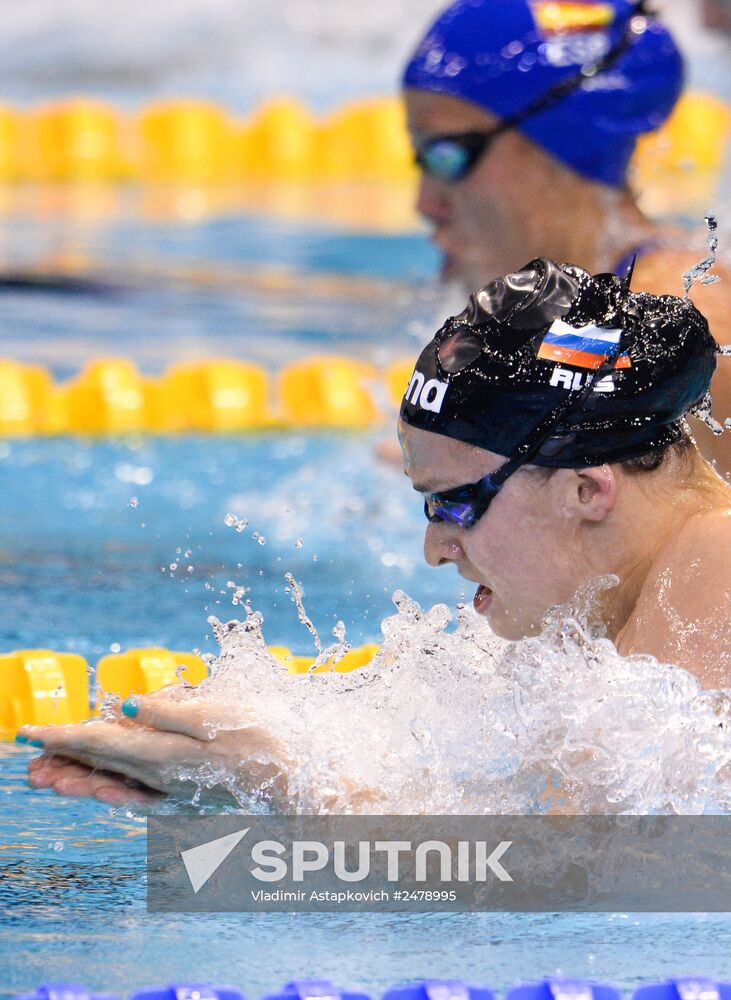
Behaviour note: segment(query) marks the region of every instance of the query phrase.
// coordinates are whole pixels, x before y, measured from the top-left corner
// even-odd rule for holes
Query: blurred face
[[[422,173],[417,209],[433,227],[432,240],[444,255],[442,279],[462,281],[471,289],[481,286],[497,274],[509,273],[532,256],[526,249],[526,239],[536,198],[531,192],[536,189],[525,173],[528,159],[533,155],[532,144],[518,133],[511,131],[497,137],[465,179],[452,183]],[[476,106],[451,96],[408,89],[405,93],[409,130],[415,147],[425,139],[444,134],[489,130],[499,123],[498,118]]]
[[[425,560],[432,566],[454,564],[461,576],[477,585],[473,600],[476,612],[486,618],[496,635],[515,640],[539,631],[544,613],[554,605],[569,601],[580,585],[593,574],[583,562],[579,520],[570,498],[580,477],[571,470],[559,470],[549,479],[522,469],[508,480],[481,519],[467,530],[445,522],[427,523],[424,547]],[[477,481],[503,463],[505,458],[449,438],[401,424],[400,433],[405,470],[416,490],[423,493],[441,491]]]

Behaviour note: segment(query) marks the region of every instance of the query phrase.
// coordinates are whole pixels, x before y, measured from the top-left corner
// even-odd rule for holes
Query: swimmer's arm
[[[358,813],[379,811],[380,794],[343,774],[333,774],[330,789],[322,790],[295,788],[296,763],[281,741],[252,714],[248,725],[237,710],[234,727],[230,706],[204,699],[179,700],[179,689],[168,689],[138,699],[135,719],[124,718],[69,726],[24,726],[20,735],[40,742],[47,753],[29,765],[29,782],[36,788],[51,788],[61,795],[92,796],[110,804],[125,802],[153,802],[162,795],[172,795],[186,799],[201,785],[206,803],[217,805],[245,804],[253,798],[267,803],[275,812],[299,811],[303,798],[313,811]]]
[[[731,687],[731,512],[714,510],[695,515],[667,548],[651,572],[628,624],[617,639],[617,646],[622,655],[651,654],[661,662],[680,666],[694,674],[704,688]]]

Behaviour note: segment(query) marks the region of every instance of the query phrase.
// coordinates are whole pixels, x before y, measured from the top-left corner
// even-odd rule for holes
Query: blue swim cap
[[[624,187],[629,163],[638,135],[658,128],[671,112],[683,87],[683,60],[669,31],[650,15],[638,16],[638,3],[627,0],[564,2],[557,0],[456,0],[435,21],[418,46],[403,75],[403,87],[444,93],[475,104],[504,119],[521,111],[555,85],[600,62],[627,36],[630,42],[617,60],[549,107],[518,124],[520,131],[579,174],[611,186]]]

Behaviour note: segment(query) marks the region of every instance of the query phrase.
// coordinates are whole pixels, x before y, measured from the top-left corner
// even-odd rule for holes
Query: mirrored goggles
[[[473,131],[432,136],[418,145],[415,150],[415,162],[424,173],[448,183],[455,183],[463,179],[472,171],[493,141],[511,126],[502,123],[489,131]]]
[[[500,473],[505,466],[501,466],[496,472],[474,483],[464,485],[440,492],[424,494],[424,513],[430,523],[444,521],[465,529],[471,527],[484,515],[501,488],[505,480]]]

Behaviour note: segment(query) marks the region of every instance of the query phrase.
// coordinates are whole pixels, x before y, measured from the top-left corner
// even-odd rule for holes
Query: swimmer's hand
[[[206,798],[232,805],[248,796],[267,801],[274,808],[284,810],[288,807],[287,778],[291,765],[279,741],[237,710],[234,724],[231,705],[199,697],[181,698],[178,688],[135,699],[130,708],[136,709],[134,717],[64,726],[23,726],[19,735],[40,742],[46,753],[29,767],[29,782],[35,787],[51,787],[60,794],[94,796],[110,804],[134,801],[150,801],[160,793],[189,798],[202,784],[207,790]]]
[[[165,798],[160,793],[144,786],[140,783],[108,771],[96,769],[55,753],[46,753],[30,761],[28,767],[28,783],[35,789],[50,788],[60,796],[91,797],[110,806],[153,804]]]

